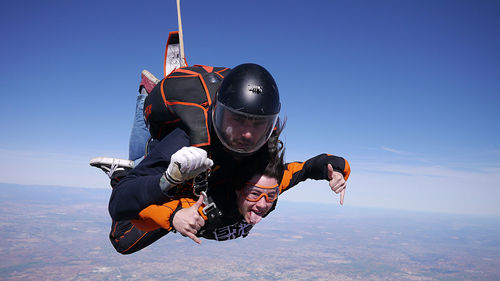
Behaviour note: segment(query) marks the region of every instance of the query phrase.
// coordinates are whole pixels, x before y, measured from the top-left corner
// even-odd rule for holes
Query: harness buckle
[[[208,218],[209,223],[212,224],[217,225],[222,215],[222,213],[218,208],[215,203],[210,200],[207,195],[205,191],[201,191],[201,196],[202,194],[204,199],[203,201],[206,206],[202,209],[203,214],[207,216]]]
[[[222,213],[213,201],[207,194],[208,186],[208,178],[210,174],[210,169],[206,170],[208,171],[203,172],[196,176],[193,180],[193,194],[198,197],[203,195],[203,202],[205,206],[202,210],[203,214],[207,216],[210,228],[214,228],[219,225],[222,217]]]

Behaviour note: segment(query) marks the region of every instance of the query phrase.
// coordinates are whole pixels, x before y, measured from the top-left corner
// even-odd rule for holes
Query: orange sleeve
[[[280,194],[284,191],[290,187],[290,183],[294,174],[295,173],[302,170],[305,163],[306,162],[294,162],[289,164],[288,164],[284,172],[280,185]]]
[[[170,225],[170,217],[179,206],[182,208],[188,208],[195,204],[196,201],[191,198],[181,198],[178,200],[174,200],[166,203],[162,205],[151,205],[142,210],[139,214],[139,218],[131,221],[136,227],[143,231],[152,231],[161,228],[168,230],[170,230],[174,227]],[[202,212],[204,206],[200,206],[198,210],[199,214],[207,221],[207,217]]]
[[[179,204],[179,200],[174,200],[161,205],[151,205],[142,210],[139,214],[139,218],[130,221],[138,228],[144,231],[151,231],[160,228],[171,230],[172,228],[170,224],[170,217],[177,208]]]
[[[344,179],[347,181],[351,172],[350,166],[347,160],[345,159],[344,158],[345,162],[344,171],[343,170],[344,174]]]

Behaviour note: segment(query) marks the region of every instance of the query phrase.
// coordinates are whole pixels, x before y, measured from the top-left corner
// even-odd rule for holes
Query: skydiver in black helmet
[[[190,138],[183,129],[177,128],[157,143],[145,159],[122,179],[114,189],[110,200],[109,209],[112,218],[116,220],[132,219],[144,208],[149,205],[170,200],[172,196],[183,182],[212,167],[209,180],[213,185],[218,180],[223,180],[232,176],[234,167],[240,162],[247,160],[252,157],[261,157],[276,148],[269,145],[268,141],[272,134],[277,121],[281,105],[277,86],[271,74],[264,68],[256,64],[242,64],[232,69],[223,80],[218,91],[207,120],[212,142],[203,149],[191,146]]]
[[[223,81],[217,94],[216,99],[212,113],[214,126],[214,129],[221,143],[237,157],[241,157],[248,156],[254,153],[266,143],[271,135],[274,127],[277,121],[281,106],[279,94],[277,86],[273,78],[267,70],[256,64],[245,64],[235,67]]]

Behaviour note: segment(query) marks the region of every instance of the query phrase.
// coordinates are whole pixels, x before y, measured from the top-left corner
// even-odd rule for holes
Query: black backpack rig
[[[207,118],[208,110],[214,100],[217,91],[224,77],[230,70],[229,68],[198,65],[180,68],[176,69],[161,81],[156,86],[146,98],[144,106],[144,116],[150,132],[153,139],[161,140],[173,130],[179,127],[185,130],[190,137],[192,146],[201,147],[206,146],[211,144],[210,130]]]
[[[210,129],[208,123],[208,111],[214,100],[216,92],[225,76],[230,70],[229,68],[198,65],[178,68],[173,71],[157,84],[146,98],[144,105],[144,116],[151,135],[153,139],[161,140],[176,128],[183,128],[190,137],[191,145],[199,148],[208,147],[211,143]],[[206,207],[202,210],[214,227],[219,224],[222,214],[213,201],[207,194],[209,171],[199,174],[193,181],[193,193],[197,196],[203,195]]]

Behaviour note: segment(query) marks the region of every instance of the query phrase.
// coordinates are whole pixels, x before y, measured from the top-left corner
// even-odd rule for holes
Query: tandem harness
[[[222,219],[222,212],[220,211],[211,197],[207,195],[208,187],[208,178],[210,174],[210,169],[198,175],[193,179],[193,192],[196,197],[203,196],[204,199],[203,202],[205,206],[202,211],[204,215],[206,215],[208,219],[208,229],[214,229],[221,223]]]

